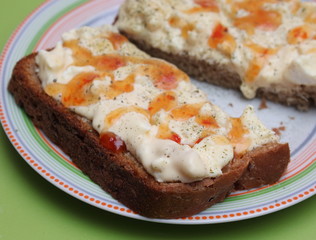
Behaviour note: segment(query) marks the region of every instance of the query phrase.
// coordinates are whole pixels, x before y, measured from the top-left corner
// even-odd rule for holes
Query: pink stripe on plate
[[[45,49],[53,47],[60,39],[62,34],[72,29],[82,25],[87,19],[91,19],[91,16],[98,15],[103,12],[103,9],[107,9],[112,7],[117,6],[122,2],[122,0],[118,1],[111,0],[113,1],[91,1],[79,6],[67,13],[56,21],[43,35],[35,47],[36,52],[40,49]]]

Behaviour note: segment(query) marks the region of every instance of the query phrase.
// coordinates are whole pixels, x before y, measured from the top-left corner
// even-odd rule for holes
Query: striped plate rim
[[[118,202],[109,195],[103,191],[78,169],[64,153],[48,139],[40,130],[35,128],[31,121],[16,105],[6,89],[13,68],[17,60],[31,52],[51,47],[58,41],[61,33],[70,29],[84,25],[98,25],[101,21],[111,23],[117,12],[119,4],[123,1],[85,1],[81,0],[59,1],[50,0],[44,3],[36,9],[22,22],[9,39],[0,58],[0,75],[2,80],[0,86],[1,95],[0,110],[0,117],[3,128],[12,144],[29,165],[39,173],[42,177],[69,194],[92,205],[111,212],[129,217],[150,221],[178,224],[197,224],[216,223],[234,221],[255,217],[277,211],[297,203],[315,194],[316,190],[315,170],[316,164],[316,125],[296,150],[292,151],[292,161],[287,171],[277,184],[266,186],[248,191],[235,192],[223,202],[194,216],[185,218],[169,220],[151,219],[145,218],[135,213]]]

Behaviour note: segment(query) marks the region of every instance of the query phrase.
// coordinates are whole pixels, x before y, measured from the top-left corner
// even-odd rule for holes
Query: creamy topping
[[[208,177],[216,177],[222,174],[222,168],[226,165],[236,156],[242,155],[253,149],[269,142],[278,141],[273,131],[266,129],[255,116],[252,107],[248,107],[240,118],[231,118],[219,108],[208,101],[207,96],[190,82],[188,76],[172,65],[162,60],[151,58],[139,50],[122,36],[118,34],[116,28],[109,26],[105,26],[97,28],[86,27],[68,32],[63,35],[63,41],[58,43],[52,51],[40,51],[36,58],[39,75],[46,93],[58,100],[66,107],[91,121],[92,126],[100,135],[100,143],[109,150],[119,153],[123,153],[127,150],[141,162],[146,170],[159,181],[171,181],[192,182]]]
[[[307,55],[302,55],[297,57],[293,62],[291,62],[290,66],[285,73],[285,75],[291,82],[300,84],[308,86],[312,86],[315,85],[316,73],[316,67],[315,69],[316,63],[316,54],[305,54]]]
[[[315,62],[316,50],[316,3],[305,3],[298,0],[265,0],[261,1],[243,0],[234,1],[230,0],[187,0],[183,1],[173,0],[152,1],[144,0],[128,0],[121,6],[118,20],[116,26],[135,38],[146,42],[152,46],[174,54],[181,54],[185,53],[197,58],[203,59],[211,64],[215,61],[234,70],[240,75],[242,80],[241,90],[247,98],[255,97],[257,89],[261,87],[267,88],[273,84],[288,87],[303,84],[316,86],[316,77],[311,64]],[[301,63],[308,62],[307,66]]]

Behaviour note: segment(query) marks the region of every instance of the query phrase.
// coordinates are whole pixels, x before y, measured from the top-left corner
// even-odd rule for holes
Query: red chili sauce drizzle
[[[196,122],[205,127],[200,139],[197,142],[213,133],[212,129],[219,127],[215,119],[211,116],[198,114],[204,103],[196,104],[186,104],[178,107],[178,102],[175,93],[171,90],[176,88],[180,81],[189,81],[189,77],[184,73],[173,66],[162,61],[126,56],[121,56],[117,54],[111,54],[95,56],[87,49],[79,45],[77,40],[64,42],[64,47],[72,48],[75,66],[85,66],[89,65],[96,68],[96,72],[84,72],[77,75],[68,84],[59,84],[57,83],[47,86],[46,91],[49,95],[55,95],[62,92],[62,103],[66,106],[85,106],[97,102],[102,93],[107,99],[113,99],[119,95],[134,90],[135,73],[131,74],[121,81],[114,81],[114,76],[113,71],[130,63],[141,64],[141,66],[135,70],[139,75],[148,76],[152,79],[155,86],[160,89],[165,90],[162,94],[158,95],[149,105],[148,109],[143,109],[136,106],[132,106],[119,108],[111,112],[105,119],[105,124],[108,128],[119,118],[124,114],[131,111],[141,113],[152,122],[153,115],[162,109],[168,112],[170,117],[176,120],[185,121],[194,116]],[[100,134],[100,143],[107,149],[116,153],[121,153],[126,151],[126,144],[121,138],[112,132],[107,131]],[[168,139],[181,144],[181,137],[170,129],[167,123],[159,125],[157,137],[163,139]],[[93,80],[105,77],[110,77],[112,81],[108,89],[98,89],[96,94],[88,91],[91,87]],[[122,44],[126,41],[125,37],[118,34],[113,34],[108,37],[115,49],[119,49]]]
[[[115,134],[111,132],[105,132],[100,135],[100,143],[107,149],[115,153],[121,153],[126,151],[126,145],[124,141],[118,136]]]

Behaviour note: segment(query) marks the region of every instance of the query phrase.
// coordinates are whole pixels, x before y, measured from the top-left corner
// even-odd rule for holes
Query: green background
[[[19,155],[8,140],[2,128],[0,128],[0,240],[39,239],[128,239],[236,239],[297,239],[302,240],[316,238],[316,200],[315,196],[286,209],[261,217],[236,222],[208,225],[171,225],[154,223],[131,219],[113,214],[99,209],[82,202],[74,198],[53,186],[34,171]],[[17,0],[1,1],[0,8],[0,47],[1,51],[12,32],[23,20],[33,10],[43,2],[43,0],[31,0],[25,1]]]

